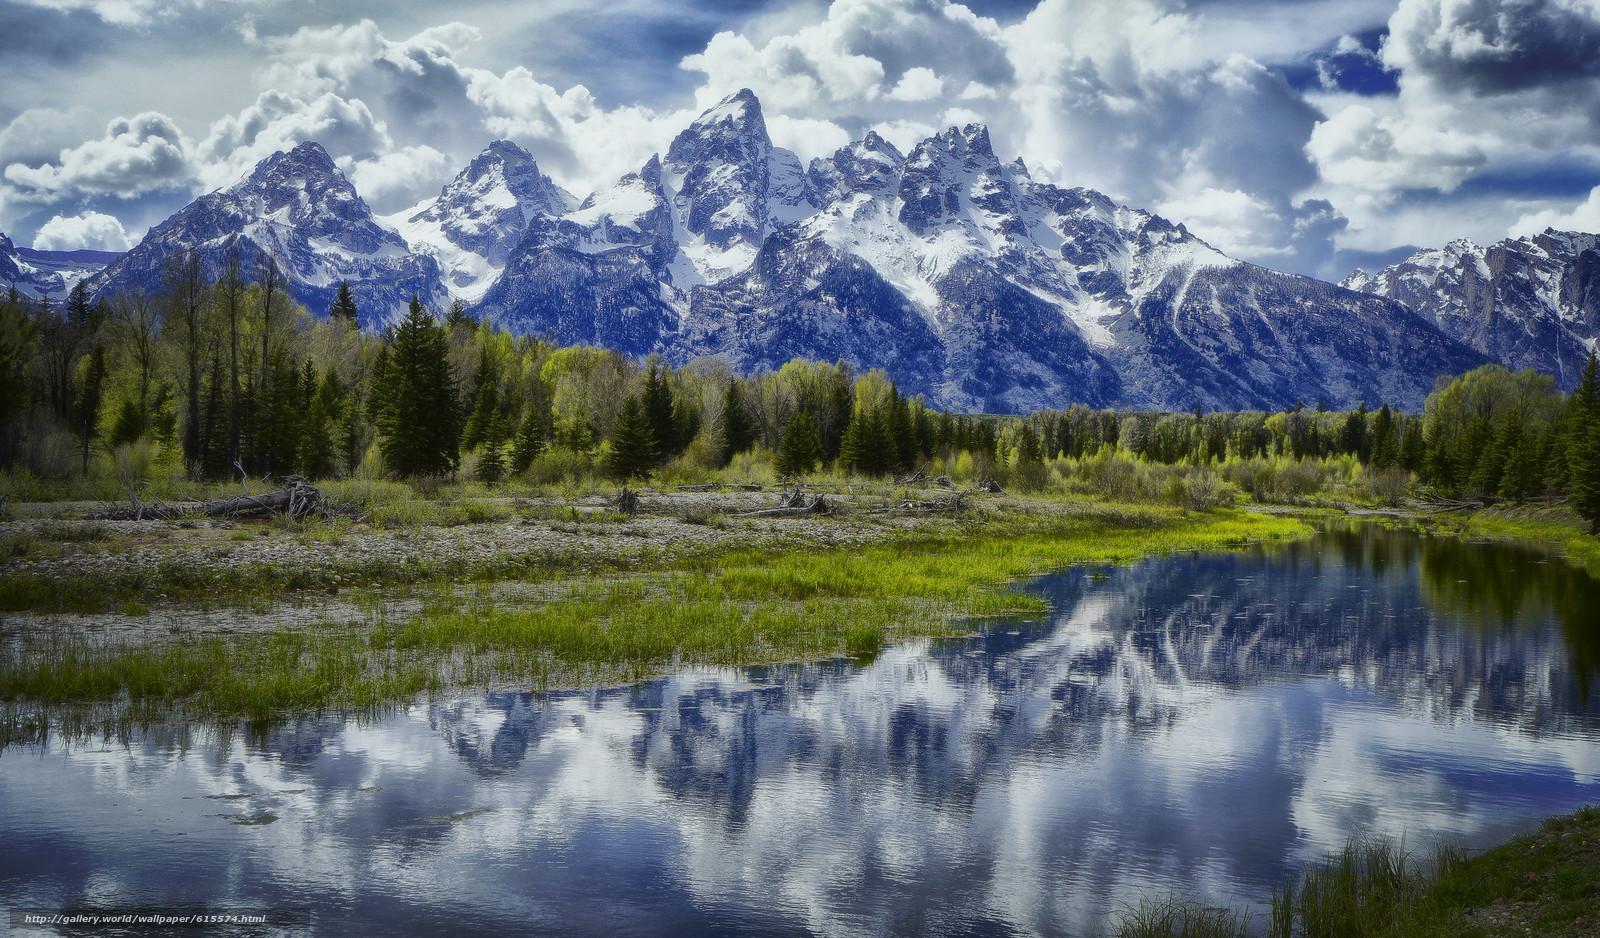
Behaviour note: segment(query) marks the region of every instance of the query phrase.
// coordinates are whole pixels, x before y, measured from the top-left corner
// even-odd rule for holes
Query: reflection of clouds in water
[[[1522,613],[1519,628],[1467,628],[1430,608],[1417,571],[1440,561],[1383,535],[1357,534],[1265,553],[1172,559],[1115,571],[1104,582],[1074,570],[1038,583],[1057,611],[1049,622],[1001,626],[982,638],[905,643],[858,669],[843,663],[691,671],[635,688],[536,697],[507,693],[417,707],[369,722],[310,719],[224,740],[151,732],[130,747],[0,757],[0,803],[27,806],[0,816],[0,833],[46,863],[44,876],[0,858],[0,883],[22,883],[30,898],[324,900],[412,927],[560,923],[575,930],[702,932],[717,925],[841,934],[869,931],[1090,931],[1110,908],[1177,889],[1219,900],[1259,898],[1300,864],[1338,848],[1353,831],[1407,832],[1416,846],[1439,834],[1481,841],[1512,823],[1600,797],[1600,726],[1592,693],[1578,689],[1565,637],[1547,609]],[[266,812],[279,821],[244,830],[210,815]],[[151,827],[146,842],[115,834],[132,814]]]

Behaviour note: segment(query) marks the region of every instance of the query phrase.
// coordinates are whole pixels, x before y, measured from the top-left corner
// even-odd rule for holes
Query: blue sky
[[[1231,253],[1275,267],[1330,277],[1456,236],[1491,241],[1548,226],[1600,229],[1600,4],[1592,0],[1014,0],[957,4],[936,0],[618,0],[315,2],[308,0],[0,0],[0,56],[8,89],[0,103],[0,229],[22,244],[119,249],[197,194],[233,181],[258,159],[308,137],[324,143],[378,212],[396,211],[433,193],[491,138],[509,137],[529,148],[545,170],[579,195],[610,183],[660,149],[702,108],[742,86],[760,95],[774,139],[809,160],[873,128],[904,148],[951,123],[986,122],[1003,156],[1021,155],[1036,175],[1097,189],[1176,219]]]

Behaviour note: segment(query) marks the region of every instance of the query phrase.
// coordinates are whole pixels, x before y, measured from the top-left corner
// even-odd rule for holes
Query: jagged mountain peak
[[[305,141],[286,151],[277,151],[260,161],[247,176],[231,188],[236,189],[248,187],[285,187],[302,189],[330,183],[348,186],[348,182],[326,150],[316,141]]]
[[[482,297],[504,266],[510,254],[536,218],[558,216],[569,210],[574,199],[540,170],[533,156],[518,144],[504,139],[492,141],[431,199],[384,219],[415,251],[435,257],[444,271],[446,286],[454,297],[472,303]]]
[[[666,164],[680,172],[688,172],[693,163],[711,160],[734,163],[753,163],[764,161],[772,146],[759,101],[749,89],[741,89],[704,111],[671,142],[666,157]]]
[[[320,144],[309,141],[265,157],[236,185],[204,195],[152,229],[136,247],[88,279],[98,297],[130,289],[160,292],[166,260],[188,251],[196,252],[208,276],[217,276],[235,252],[248,270],[256,270],[269,258],[275,262],[291,294],[311,310],[325,312],[341,280],[351,282],[365,324],[378,325],[401,313],[413,293],[438,306],[448,302],[434,259],[414,253],[396,232],[379,224],[364,201]]]

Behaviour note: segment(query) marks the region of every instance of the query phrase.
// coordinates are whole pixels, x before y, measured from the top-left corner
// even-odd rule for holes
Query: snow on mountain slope
[[[275,259],[294,298],[319,314],[325,313],[341,281],[350,281],[365,326],[378,327],[400,316],[414,293],[436,307],[449,302],[434,257],[414,253],[398,233],[379,224],[359,195],[319,144],[308,142],[266,158],[239,184],[204,195],[151,230],[132,250],[88,279],[97,296],[106,297],[125,289],[162,290],[167,261],[188,251],[197,251],[206,275],[216,278],[225,268],[230,250],[236,249],[246,276],[255,278],[268,255]]]
[[[535,217],[563,215],[573,204],[572,197],[541,172],[532,156],[520,146],[505,140],[493,141],[436,196],[402,212],[379,219],[402,235],[413,251],[434,256],[443,272],[445,286],[452,296],[468,304],[478,301],[498,277],[510,254]]]
[[[1373,274],[1359,269],[1343,280],[1345,287],[1395,299],[1424,314],[1449,334],[1511,368],[1531,367],[1554,374],[1565,388],[1575,386],[1587,355],[1600,335],[1600,236],[1549,229],[1538,235],[1504,240],[1486,248],[1463,238],[1439,248],[1421,251]]]
[[[773,367],[796,354],[886,368],[900,384],[948,407],[1013,412],[1074,402],[1180,409],[1378,403],[1418,407],[1438,375],[1464,371],[1487,359],[1439,329],[1449,315],[1418,313],[1397,300],[1269,271],[1230,258],[1179,225],[1096,192],[1035,181],[1022,161],[1001,162],[982,124],[949,129],[919,142],[907,156],[873,132],[808,166],[771,142],[758,100],[742,90],[702,113],[660,156],[575,205],[515,144],[493,142],[433,199],[380,224],[318,145],[306,144],[264,161],[240,184],[200,198],[152,231],[139,246],[90,280],[103,293],[131,286],[159,289],[165,260],[192,247],[214,277],[234,243],[251,271],[268,251],[286,271],[293,294],[320,314],[339,279],[350,279],[369,327],[388,321],[415,291],[437,309],[458,297],[486,320],[516,332],[609,346],[633,354],[660,352],[677,362],[716,356],[743,370]],[[1548,233],[1518,255],[1529,295],[1554,298],[1557,317],[1591,330],[1600,301],[1600,259],[1591,240]],[[1493,256],[1471,262],[1472,277],[1497,277]]]
[[[88,250],[66,251],[45,251],[15,246],[9,237],[0,232],[0,290],[9,291],[13,286],[21,296],[36,298],[47,296],[56,301],[62,300],[78,282],[90,276],[118,258],[118,253]]]

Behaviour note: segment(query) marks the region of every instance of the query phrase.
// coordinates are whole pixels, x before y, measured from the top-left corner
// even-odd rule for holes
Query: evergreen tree
[[[775,462],[775,467],[781,476],[799,476],[812,472],[823,454],[814,422],[807,411],[801,409],[786,424]]]
[[[490,485],[496,484],[503,480],[506,468],[505,455],[506,438],[509,434],[506,417],[496,412],[489,420],[483,435],[476,473],[477,480]]]
[[[513,469],[519,473],[525,471],[545,448],[552,431],[552,418],[548,399],[542,395],[535,395],[534,400],[530,401],[518,430],[513,453]]]
[[[463,303],[459,299],[452,302],[445,319],[446,326],[451,330],[463,325],[476,328],[477,322],[467,313]]]
[[[889,417],[887,424],[892,441],[892,469],[909,473],[916,467],[919,453],[912,416],[906,399],[895,390],[891,395],[889,406]]]
[[[347,321],[352,325],[356,325],[358,318],[358,310],[351,291],[348,281],[340,281],[337,290],[335,299],[329,310],[329,319],[342,319]]]
[[[407,316],[394,335],[383,371],[384,383],[379,423],[382,451],[389,470],[401,476],[443,475],[455,469],[459,455],[455,381],[446,334],[414,295]]]
[[[753,444],[755,437],[754,427],[745,409],[743,398],[736,380],[731,378],[723,396],[722,410],[718,426],[718,457],[721,465],[727,466],[737,454],[747,449]]]
[[[299,468],[301,473],[310,478],[330,478],[337,474],[340,448],[338,436],[342,408],[346,392],[331,370],[322,380],[306,411],[300,442]]]
[[[1343,451],[1357,456],[1362,463],[1367,463],[1370,453],[1368,447],[1368,412],[1364,402],[1356,410],[1351,412],[1347,416],[1341,432],[1340,446]]]
[[[860,471],[865,455],[862,427],[863,421],[858,417],[852,417],[846,425],[842,434],[837,458],[839,466],[847,473]]]
[[[487,346],[480,350],[479,360],[474,376],[474,402],[466,422],[461,443],[462,449],[473,450],[484,442],[491,425],[500,416],[500,378],[497,363]]]
[[[642,405],[656,441],[659,458],[663,463],[683,450],[679,441],[673,395],[664,375],[656,364],[651,362],[642,394]]]
[[[1510,500],[1522,500],[1537,495],[1542,488],[1541,469],[1538,449],[1534,441],[1528,439],[1520,413],[1513,411],[1502,426],[1495,446],[1502,460],[1502,468],[1497,494],[1502,498]]]
[[[1572,415],[1570,419],[1567,446],[1571,496],[1574,508],[1581,518],[1589,524],[1591,533],[1600,534],[1600,380],[1595,353],[1591,352],[1579,386],[1571,400]]]
[[[631,396],[626,399],[605,459],[605,468],[608,475],[619,480],[647,477],[656,465],[657,451],[648,418],[638,397]]]
[[[95,435],[107,372],[105,349],[97,345],[89,354],[74,406],[74,428],[80,440],[83,472],[87,473],[91,451]]]
[[[1399,461],[1399,441],[1395,432],[1395,425],[1393,413],[1388,405],[1384,403],[1374,418],[1371,429],[1371,464],[1374,468],[1385,469],[1392,467]]]

